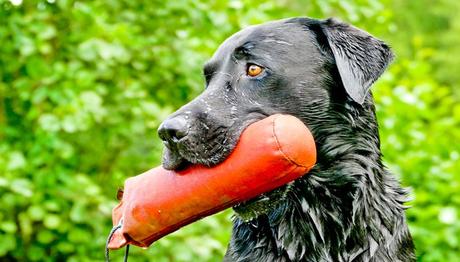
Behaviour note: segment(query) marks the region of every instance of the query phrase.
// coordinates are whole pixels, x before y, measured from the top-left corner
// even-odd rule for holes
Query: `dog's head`
[[[225,159],[233,149],[241,133],[248,125],[269,115],[280,113],[293,115],[304,121],[318,139],[318,162],[327,158],[320,154],[324,151],[320,139],[323,131],[333,128],[353,128],[353,116],[348,115],[354,111],[372,104],[369,87],[381,75],[392,58],[392,53],[387,45],[363,31],[332,19],[324,20],[316,20],[305,18],[296,18],[272,22],[247,28],[233,35],[223,43],[204,67],[206,87],[202,94],[178,110],[162,123],[158,132],[165,145],[163,165],[166,169],[179,169],[190,163],[198,163],[210,166],[217,164]],[[347,108],[350,110],[337,110],[337,108]]]

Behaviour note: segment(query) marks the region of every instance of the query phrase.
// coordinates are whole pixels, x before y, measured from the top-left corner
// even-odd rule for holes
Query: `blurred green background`
[[[157,126],[166,116],[198,94],[203,88],[202,65],[225,38],[245,26],[291,16],[308,16],[317,18],[336,17],[360,27],[384,40],[392,46],[398,57],[374,88],[386,164],[405,186],[412,186],[414,198],[407,215],[415,242],[419,261],[457,261],[460,257],[460,145],[460,15],[460,2],[456,0],[390,0],[354,1],[346,0],[276,1],[272,2],[241,0],[231,1],[203,1],[199,0],[165,1],[100,0],[92,1],[52,0],[44,1],[0,0],[0,261],[99,261],[103,259],[105,241],[111,226],[111,209],[115,204],[116,189],[123,184],[124,179],[159,164],[162,148],[156,133]],[[189,226],[159,241],[147,250],[132,248],[130,258],[134,261],[219,261],[224,254],[230,234],[231,211],[226,211]],[[114,251],[111,255],[119,260],[123,251]]]

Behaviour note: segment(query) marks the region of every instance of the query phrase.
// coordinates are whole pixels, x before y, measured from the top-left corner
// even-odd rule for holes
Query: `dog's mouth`
[[[182,170],[193,164],[199,164],[211,167],[223,162],[230,154],[236,146],[238,139],[244,128],[235,129],[218,127],[213,129],[206,129],[208,130],[207,134],[195,135],[177,141],[173,144],[165,143],[162,162],[163,168],[170,170]],[[237,134],[231,136],[227,134]],[[226,130],[231,130],[228,132],[224,131]],[[214,139],[209,139],[211,137]]]
[[[231,153],[234,149],[242,132],[251,124],[260,120],[268,116],[267,114],[256,112],[248,115],[249,117],[242,121],[229,123],[229,125],[221,124],[212,125],[197,121],[187,137],[177,140],[172,143],[164,142],[165,147],[163,153],[162,164],[165,169],[172,170],[182,170],[193,164],[199,164],[211,167],[223,162]]]
[[[192,164],[188,161],[177,153],[176,153],[167,146],[164,147],[164,148],[162,160],[162,164],[165,169],[170,170],[182,170],[186,168]]]

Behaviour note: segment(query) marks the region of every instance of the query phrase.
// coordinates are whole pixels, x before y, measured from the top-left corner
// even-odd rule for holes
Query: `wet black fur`
[[[317,165],[304,177],[281,189],[284,194],[266,194],[269,208],[254,211],[255,216],[247,223],[237,216],[234,220],[232,237],[224,261],[415,261],[414,248],[404,215],[406,194],[395,177],[388,172],[382,163],[378,128],[370,86],[383,72],[392,59],[392,53],[386,44],[362,31],[333,19],[319,20],[297,18],[277,21],[246,29],[226,40],[206,66],[207,89],[197,98],[176,112],[165,123],[159,134],[165,141],[164,167],[171,169],[181,168],[189,162],[213,165],[223,160],[233,148],[242,130],[252,122],[275,113],[286,113],[294,115],[303,120],[312,131],[317,145],[318,157]],[[260,78],[250,78],[244,74],[248,63],[253,63],[266,67],[266,72]],[[177,131],[163,130],[169,125],[180,118],[182,136],[174,137]],[[243,204],[235,210],[252,209],[251,205]]]

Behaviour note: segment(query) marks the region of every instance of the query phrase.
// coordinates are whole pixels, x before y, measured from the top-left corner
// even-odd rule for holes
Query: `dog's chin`
[[[262,215],[268,214],[268,213],[277,208],[286,200],[287,195],[291,188],[293,182],[266,193],[260,195],[254,198],[234,206],[233,209],[238,217],[244,221],[244,222],[248,222]]]

